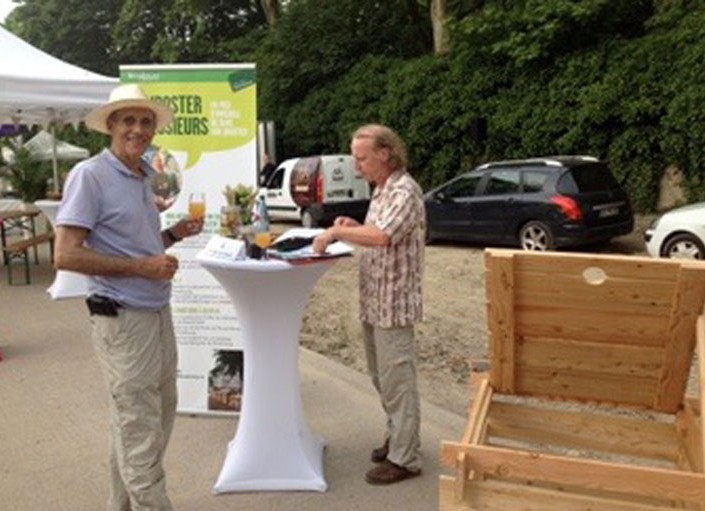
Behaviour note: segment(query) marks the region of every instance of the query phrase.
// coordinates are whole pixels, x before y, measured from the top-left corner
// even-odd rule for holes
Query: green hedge
[[[315,88],[280,119],[285,148],[294,155],[347,150],[350,131],[364,122],[385,122],[399,131],[409,146],[413,170],[425,190],[486,160],[557,154],[590,154],[609,160],[618,178],[624,181],[637,211],[650,213],[655,206],[660,176],[667,164],[677,163],[686,173],[691,200],[703,199],[705,152],[705,87],[700,76],[705,65],[705,6],[685,1],[654,2],[617,0],[593,0],[577,2],[566,0],[524,1],[522,6],[509,11],[491,6],[453,25],[452,51],[445,57],[427,56],[403,60],[377,56],[366,57],[338,79]],[[488,138],[484,143],[471,139],[471,124],[478,116],[488,120]]]

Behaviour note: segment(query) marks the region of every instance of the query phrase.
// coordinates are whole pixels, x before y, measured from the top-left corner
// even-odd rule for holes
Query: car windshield
[[[620,187],[609,167],[601,163],[594,163],[571,168],[567,173],[562,176],[558,184],[558,191],[561,193],[586,193],[619,189]]]

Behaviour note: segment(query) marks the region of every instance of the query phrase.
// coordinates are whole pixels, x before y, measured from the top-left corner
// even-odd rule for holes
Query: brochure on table
[[[155,136],[154,145],[145,155],[158,173],[153,186],[163,208],[162,221],[164,226],[171,225],[188,214],[189,194],[198,192],[206,195],[205,227],[202,234],[182,241],[168,251],[180,259],[180,267],[173,281],[172,308],[179,351],[178,386],[179,396],[178,411],[189,413],[231,413],[239,411],[242,393],[243,359],[238,321],[232,303],[216,280],[196,262],[196,256],[219,229],[221,207],[225,205],[224,188],[239,183],[256,188],[256,77],[254,64],[196,64],[192,65],[156,65],[120,66],[122,83],[139,83],[151,99],[169,104],[175,111],[175,121]]]
[[[254,268],[261,264],[274,261],[295,264],[351,255],[353,251],[352,247],[342,242],[337,241],[328,246],[325,252],[321,254],[315,253],[311,244],[295,250],[285,251],[279,251],[271,249],[267,251],[267,259],[254,260],[247,258],[245,242],[241,240],[225,237],[218,235],[213,235],[205,247],[197,256],[197,260],[206,260],[212,262],[219,262],[226,266],[230,263],[247,261]],[[292,228],[274,240],[274,247],[278,241],[295,238],[312,239],[324,229]]]

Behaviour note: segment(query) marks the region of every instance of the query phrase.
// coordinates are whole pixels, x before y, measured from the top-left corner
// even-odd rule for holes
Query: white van
[[[264,198],[271,220],[300,220],[303,226],[310,227],[330,224],[338,216],[350,216],[362,222],[366,214],[370,197],[370,186],[356,170],[352,155],[321,155],[286,160],[277,167],[260,193]]]

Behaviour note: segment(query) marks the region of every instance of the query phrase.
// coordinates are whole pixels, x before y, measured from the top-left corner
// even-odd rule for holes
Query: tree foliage
[[[662,169],[676,163],[686,173],[691,199],[705,199],[705,114],[697,106],[705,102],[705,88],[699,75],[705,66],[705,7],[701,0],[444,0],[450,37],[448,54],[434,56],[430,12],[431,0],[291,0],[285,3],[268,0],[95,0],[90,12],[77,0],[18,0],[21,6],[11,15],[7,25],[25,39],[59,57],[96,71],[117,74],[117,63],[176,62],[257,62],[260,118],[276,121],[281,157],[347,150],[351,131],[364,122],[382,122],[395,128],[408,143],[413,171],[426,189],[486,160],[563,153],[591,154],[607,159],[628,188],[637,210],[653,210]],[[488,134],[486,141],[472,136],[479,118],[487,121]],[[278,11],[277,23],[268,23],[263,6],[275,3]]]
[[[48,53],[76,65],[101,74],[116,75],[118,61],[111,50],[111,28],[116,22],[123,0],[92,0],[88,9],[85,0],[20,0],[17,7],[11,12],[6,21],[6,27],[20,37]]]
[[[259,0],[153,0],[147,4],[141,0],[125,0],[113,33],[114,52],[120,57],[120,63],[170,62],[226,62],[231,60],[226,50],[228,42],[244,37],[253,30],[266,25],[266,19]]]
[[[266,117],[279,118],[317,89],[326,87],[352,68],[362,56],[369,55],[408,58],[424,54],[432,49],[430,23],[420,12],[417,1],[392,0],[383,3],[378,0],[340,0],[333,2],[326,0],[299,0],[290,3],[287,10],[267,39],[259,55],[261,66],[260,82]]]

